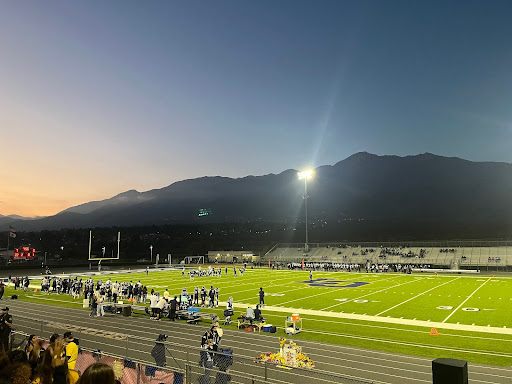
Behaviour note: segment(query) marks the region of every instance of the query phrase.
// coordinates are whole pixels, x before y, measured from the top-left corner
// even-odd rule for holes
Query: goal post
[[[186,258],[185,256],[184,263],[187,264],[204,264],[204,256],[187,256]]]
[[[120,257],[120,232],[118,232],[117,237],[117,252],[114,256],[114,249],[111,250],[111,256],[105,256],[106,251],[106,247],[104,245],[100,250],[101,258],[97,255],[92,253],[93,252],[92,245],[92,229],[90,232],[88,250],[88,261],[98,261],[100,265],[101,261],[111,260],[118,260]]]

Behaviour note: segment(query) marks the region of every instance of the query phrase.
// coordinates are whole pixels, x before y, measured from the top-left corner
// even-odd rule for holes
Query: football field
[[[276,271],[265,269],[248,269],[243,276],[233,277],[233,267],[228,267],[228,274],[223,273],[221,277],[197,277],[191,281],[188,275],[182,276],[181,270],[151,271],[148,276],[142,272],[121,273],[93,277],[117,281],[140,281],[150,289],[154,289],[161,294],[167,288],[172,295],[178,295],[185,286],[190,294],[195,287],[219,287],[221,307],[204,311],[216,311],[221,318],[228,297],[233,296],[235,307],[235,319],[249,305],[255,306],[258,302],[258,291],[261,286],[265,292],[265,307],[262,311],[268,322],[279,327],[278,335],[284,335],[285,319],[293,313],[299,313],[303,321],[303,332],[293,337],[376,349],[429,357],[452,357],[480,363],[508,366],[512,365],[512,278],[507,276],[481,276],[418,274],[417,275],[327,272],[314,272],[311,282],[307,271]],[[46,295],[30,292],[19,298],[59,305],[81,306],[81,300],[74,300],[68,295]],[[432,328],[437,330],[438,335],[431,335]]]

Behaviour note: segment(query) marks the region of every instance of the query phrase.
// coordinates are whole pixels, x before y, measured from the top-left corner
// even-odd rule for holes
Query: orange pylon
[[[430,332],[430,335],[434,335],[435,336],[439,335],[439,334],[436,328],[432,328]]]

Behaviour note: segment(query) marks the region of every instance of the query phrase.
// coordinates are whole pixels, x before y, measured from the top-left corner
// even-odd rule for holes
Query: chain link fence
[[[166,363],[164,367],[155,367],[155,359],[152,353],[156,344],[155,340],[108,331],[46,321],[16,315],[16,329],[11,335],[11,349],[23,349],[28,335],[33,334],[43,339],[48,339],[54,333],[62,334],[70,330],[78,340],[82,352],[77,359],[77,366],[83,372],[87,366],[96,361],[105,362],[110,365],[122,366],[123,375],[122,384],[160,383],[209,384],[239,383],[246,384],[316,383],[321,384],[337,383],[346,384],[371,384],[371,382],[314,369],[293,368],[256,360],[256,355],[252,358],[237,355],[236,350],[232,352],[223,345],[218,352],[213,352],[213,361],[207,362],[202,357],[202,349],[177,342],[167,341],[161,344],[165,346],[164,359]]]

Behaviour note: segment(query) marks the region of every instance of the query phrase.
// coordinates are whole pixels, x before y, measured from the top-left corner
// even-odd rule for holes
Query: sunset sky
[[[168,185],[179,180],[209,175],[237,177],[281,172],[286,169],[333,164],[361,150],[379,154],[409,155],[426,152],[478,161],[512,161],[512,1],[326,1],[163,1],[141,2],[113,1],[33,1],[3,1],[0,6],[0,214],[51,215],[76,204],[104,199],[130,189],[143,191]]]

